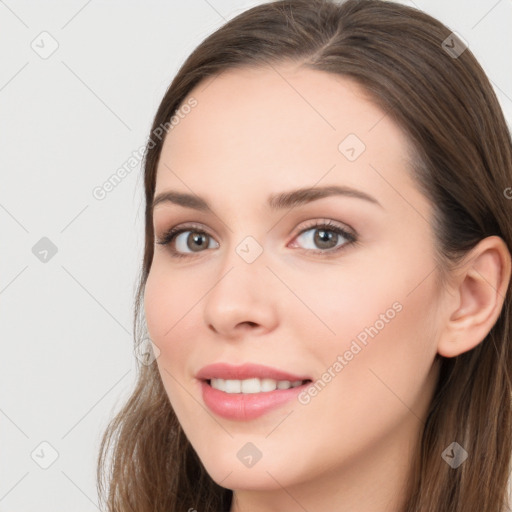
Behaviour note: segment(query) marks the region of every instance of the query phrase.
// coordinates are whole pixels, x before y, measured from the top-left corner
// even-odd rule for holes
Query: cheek
[[[190,420],[186,415],[193,415],[203,410],[191,411],[189,407],[197,407],[196,403],[190,401],[190,396],[183,388],[199,394],[199,390],[194,387],[198,384],[193,376],[195,370],[194,363],[204,352],[205,330],[203,312],[207,294],[212,285],[208,285],[208,275],[200,275],[196,268],[174,270],[163,254],[155,256],[145,287],[144,296],[144,306],[148,335],[161,352],[156,361],[166,392],[179,419],[184,425],[188,425]]]
[[[320,311],[319,315],[331,332],[316,321],[317,327],[327,334],[321,337],[307,327],[307,319],[301,327],[307,338],[318,341],[309,348],[309,359],[320,362],[316,369],[320,381],[330,381],[310,402],[316,401],[319,415],[323,408],[341,401],[343,407],[334,409],[337,416],[345,419],[337,424],[346,424],[346,415],[351,414],[356,424],[365,425],[371,415],[377,422],[386,416],[390,421],[409,413],[408,408],[416,404],[421,408],[421,390],[425,388],[437,349],[436,328],[439,322],[437,315],[439,292],[436,288],[434,274],[428,275],[433,265],[426,247],[424,251],[381,254],[378,263],[375,259],[372,265],[364,265],[365,273],[359,273],[357,279],[336,279],[323,288],[324,299],[315,303]]]
[[[321,359],[326,372],[330,369],[337,376],[319,393],[316,405],[318,414],[329,405],[340,404],[340,407],[332,407],[336,428],[343,430],[350,425],[354,427],[358,425],[370,437],[375,434],[373,425],[380,424],[383,429],[420,415],[427,404],[429,377],[436,351],[436,304],[437,296],[432,275],[413,291],[406,279],[400,283],[390,275],[389,282],[394,281],[394,286],[389,287],[387,282],[370,280],[366,290],[363,282],[357,290],[352,290],[351,300],[342,299],[336,306],[344,308],[336,314],[335,310],[330,311],[328,321],[337,335],[322,349]],[[324,373],[320,380],[328,380],[329,376]],[[350,435],[349,429],[343,434]]]
[[[343,292],[337,296],[331,292],[331,303],[327,309],[327,319],[336,335],[339,351],[350,350],[353,342],[361,347],[356,359],[377,365],[381,360],[389,368],[403,368],[404,364],[413,367],[418,364],[427,367],[432,362],[424,360],[426,355],[434,357],[436,352],[436,328],[439,321],[437,311],[440,292],[436,287],[432,249],[422,238],[422,231],[412,228],[406,244],[402,244],[400,237],[390,240],[388,244],[381,246],[377,257],[372,254],[372,261],[362,261],[363,272],[354,269],[355,280],[338,279],[334,286]]]
[[[191,411],[185,412],[190,408],[189,397],[183,390],[182,385],[189,386],[187,382],[187,366],[193,344],[188,341],[198,324],[197,316],[199,309],[193,307],[199,299],[192,296],[191,287],[185,285],[184,280],[172,273],[157,261],[154,261],[145,286],[144,299],[144,306],[146,322],[149,335],[154,344],[159,348],[160,353],[156,361],[163,385],[181,424],[190,429]]]
[[[405,436],[411,435],[420,422],[431,399],[433,381],[430,372],[435,351],[431,325],[432,318],[427,307],[435,292],[429,284],[425,283],[410,295],[399,290],[376,294],[371,300],[366,300],[362,294],[357,301],[341,301],[346,310],[333,314],[326,321],[338,334],[323,346],[318,339],[317,349],[310,354],[311,360],[320,360],[316,381],[318,390],[315,396],[296,405],[294,419],[298,432],[308,431],[311,442],[304,450],[304,458],[324,464],[335,464],[342,460],[350,462],[365,450],[376,450],[384,443],[396,442],[396,435]],[[310,466],[302,471],[313,471]],[[387,318],[387,322],[381,318],[381,313]],[[345,361],[340,364],[339,355]]]
[[[193,291],[193,287],[189,286],[180,277],[179,273],[172,273],[156,260],[150,271],[145,287],[144,298],[144,308],[147,327],[151,339],[159,348],[161,352],[158,362],[165,361],[165,363],[175,360],[180,351],[189,344],[176,343],[172,340],[178,340],[183,334],[185,330],[193,329],[193,325],[197,325],[197,316],[198,309],[193,307],[199,299]]]

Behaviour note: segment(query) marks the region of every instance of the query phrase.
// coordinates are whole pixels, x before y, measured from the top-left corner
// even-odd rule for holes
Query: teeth
[[[241,391],[241,381],[237,380],[225,380],[224,383],[224,390],[229,393],[240,393]]]
[[[277,389],[283,390],[299,386],[304,382],[300,380],[291,382],[289,381],[278,381],[268,378],[261,379],[257,378],[253,378],[242,380],[223,379],[217,378],[212,378],[210,383],[213,388],[227,393],[240,393],[249,394],[273,391]]]

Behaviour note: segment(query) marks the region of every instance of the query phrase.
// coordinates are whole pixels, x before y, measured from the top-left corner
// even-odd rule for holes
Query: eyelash
[[[337,248],[324,250],[320,249],[316,250],[306,249],[302,250],[306,252],[320,255],[322,257],[330,257],[336,255],[350,245],[357,244],[358,238],[356,235],[327,220],[328,221],[314,221],[309,225],[305,227],[294,237],[297,238],[305,232],[314,229],[321,229],[332,232],[342,236],[347,241]],[[202,227],[196,224],[190,224],[179,227],[173,227],[163,234],[162,238],[156,240],[156,243],[165,246],[170,245],[179,234],[188,231],[199,233],[211,237]],[[172,258],[180,258],[193,257],[194,253],[181,253],[169,247]],[[195,253],[198,255],[201,253]]]

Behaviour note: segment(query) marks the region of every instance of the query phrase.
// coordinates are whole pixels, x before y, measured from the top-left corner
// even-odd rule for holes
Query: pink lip
[[[223,363],[217,363],[202,368],[196,376],[200,383],[203,400],[208,408],[214,413],[227,419],[244,421],[255,419],[293,399],[311,383],[309,382],[297,387],[284,390],[277,389],[273,391],[250,394],[238,393],[227,393],[213,388],[207,381],[213,378],[244,380],[250,378],[270,378],[276,380],[300,381],[312,380],[308,377],[295,375],[273,368],[248,363],[240,366],[233,366]]]

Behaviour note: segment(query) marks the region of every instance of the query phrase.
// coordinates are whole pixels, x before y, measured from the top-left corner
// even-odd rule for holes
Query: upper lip
[[[251,378],[268,378],[280,381],[286,380],[292,382],[297,381],[310,380],[309,376],[301,376],[292,374],[288,372],[267,366],[251,363],[247,363],[237,366],[220,362],[208,365],[200,369],[195,377],[200,380],[208,380],[215,378],[239,380],[243,380]]]

